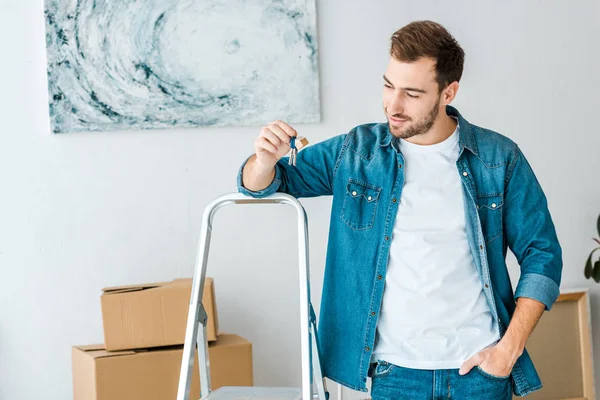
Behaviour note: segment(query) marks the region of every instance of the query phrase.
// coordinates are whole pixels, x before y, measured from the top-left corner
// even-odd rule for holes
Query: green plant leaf
[[[600,247],[593,250],[592,251],[589,256],[586,262],[584,272],[586,279],[590,279],[593,276],[596,266],[597,263],[594,264],[594,268],[592,265],[592,257],[594,253],[598,250],[600,250]]]
[[[598,283],[600,283],[600,260],[599,260],[595,262],[593,269],[593,279]]]
[[[586,279],[590,279],[592,275],[593,271],[592,263],[591,262],[593,251],[591,252],[586,262],[584,271],[584,275]]]

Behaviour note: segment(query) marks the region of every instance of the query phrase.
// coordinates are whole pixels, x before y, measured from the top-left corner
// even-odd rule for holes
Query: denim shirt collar
[[[446,110],[447,115],[457,118],[460,126],[459,133],[459,150],[461,154],[464,148],[465,148],[472,152],[474,155],[478,156],[478,148],[471,125],[464,119],[457,109],[451,106],[447,105]],[[391,144],[393,137],[389,130],[389,123],[386,123],[382,137],[379,143],[381,147],[385,147]]]

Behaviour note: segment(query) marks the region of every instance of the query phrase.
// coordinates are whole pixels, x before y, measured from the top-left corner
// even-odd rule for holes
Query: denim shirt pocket
[[[346,191],[342,208],[341,215],[342,220],[352,229],[357,230],[367,229],[374,226],[375,218],[379,198],[382,188],[353,179],[349,179],[346,187]]]
[[[503,231],[503,225],[502,214],[503,198],[502,194],[490,194],[486,195],[478,195],[477,200],[477,207],[485,242],[488,243],[502,235]]]

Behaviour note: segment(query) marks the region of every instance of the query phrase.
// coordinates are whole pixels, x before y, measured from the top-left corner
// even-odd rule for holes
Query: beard
[[[412,119],[400,114],[393,115],[394,118],[403,119],[413,122],[407,128],[401,129],[403,128],[394,127],[388,122],[390,131],[396,138],[407,139],[419,135],[427,133],[433,126],[439,113],[439,102],[437,102],[431,110],[423,117],[416,121],[412,121]]]

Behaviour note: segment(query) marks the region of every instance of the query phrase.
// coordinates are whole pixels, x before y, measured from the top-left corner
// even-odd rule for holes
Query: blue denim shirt
[[[404,160],[386,123],[360,125],[349,132],[307,147],[297,154],[297,167],[289,166],[287,156],[277,163],[274,181],[264,190],[253,192],[243,187],[240,167],[237,190],[252,197],[264,197],[280,191],[296,197],[333,196],[326,264],[319,322],[319,346],[324,376],[355,390],[365,391],[370,360],[376,337],[376,330],[383,294],[392,233],[404,183]],[[562,253],[542,189],[523,153],[514,142],[498,133],[471,124],[453,107],[447,105],[446,112],[459,120],[459,156],[455,166],[461,179],[467,224],[467,236],[489,308],[503,336],[516,308],[515,298],[526,297],[541,301],[549,311],[558,296],[562,269]],[[541,388],[541,382],[526,349],[516,363],[511,374],[514,394],[522,396]],[[505,262],[508,247],[516,255],[522,274],[514,294]]]

